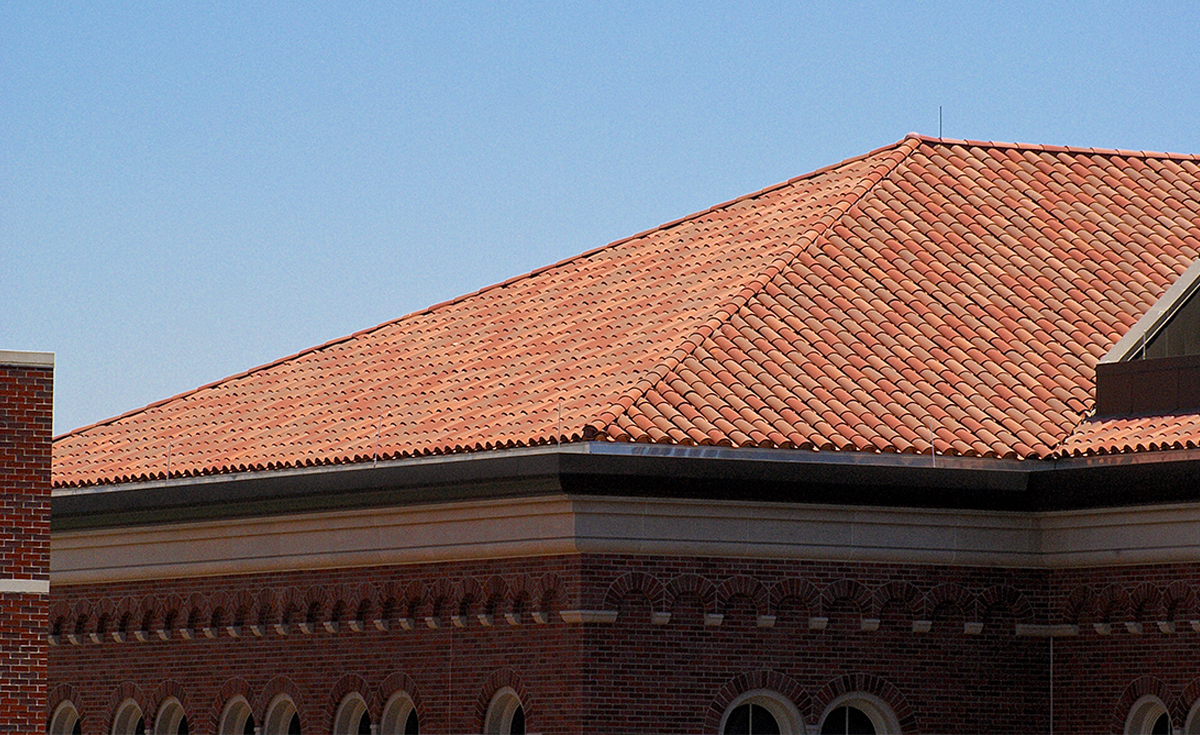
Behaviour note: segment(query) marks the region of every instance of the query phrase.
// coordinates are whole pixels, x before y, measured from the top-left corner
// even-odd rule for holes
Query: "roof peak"
[[[997,141],[986,141],[932,136],[911,132],[905,136],[905,140],[914,140],[933,145],[943,145],[985,148],[1014,149],[1034,152],[1082,154],[1146,158],[1167,158],[1171,159],[1200,161],[1200,154],[1188,154],[1152,151],[1052,145]]]

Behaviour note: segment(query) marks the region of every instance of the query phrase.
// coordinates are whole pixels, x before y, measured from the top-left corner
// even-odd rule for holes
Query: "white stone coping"
[[[53,367],[55,356],[53,352],[39,352],[17,351],[0,350],[0,365],[13,366],[44,367]]]

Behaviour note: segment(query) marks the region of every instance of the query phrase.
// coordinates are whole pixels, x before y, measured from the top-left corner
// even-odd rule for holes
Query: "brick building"
[[[47,690],[47,648],[44,630],[49,601],[51,456],[53,355],[44,353],[0,351],[0,516],[4,520],[0,527],[0,733],[36,732],[43,727]]]
[[[1200,160],[1191,156],[908,138],[894,144],[494,286],[56,438],[54,447],[48,719],[51,732],[260,733],[718,733],[1123,733],[1200,732],[1200,349],[1193,296],[1200,274]]]

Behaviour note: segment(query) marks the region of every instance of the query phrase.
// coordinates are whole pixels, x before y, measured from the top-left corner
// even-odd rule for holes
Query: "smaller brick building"
[[[1200,733],[1200,372],[1193,300],[1200,276],[1200,164],[1191,156],[910,138],[511,280],[56,438],[54,448],[48,723],[54,733],[830,733]]]
[[[45,723],[47,656],[45,629],[49,599],[51,447],[53,376],[53,355],[44,353],[0,351],[0,732],[24,733],[40,731]]]

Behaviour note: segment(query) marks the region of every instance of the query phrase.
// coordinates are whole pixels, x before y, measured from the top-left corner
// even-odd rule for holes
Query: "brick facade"
[[[0,354],[0,536],[0,732],[40,732],[45,722],[47,648],[44,634],[48,602],[49,556],[49,517],[53,367],[48,355],[4,352]]]

